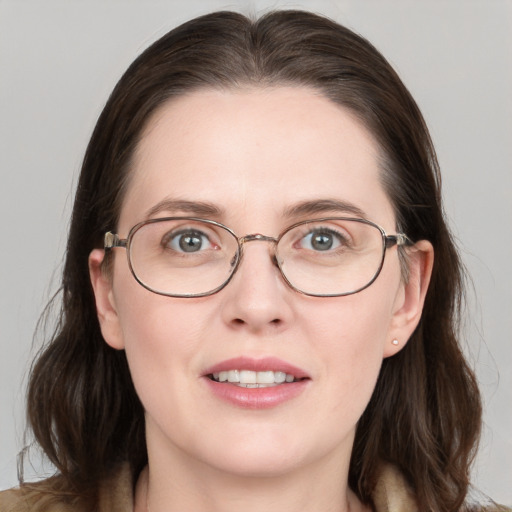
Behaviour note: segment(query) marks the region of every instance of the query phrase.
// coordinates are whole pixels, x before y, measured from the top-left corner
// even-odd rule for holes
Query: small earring
[[[392,342],[393,345],[397,346],[399,345],[399,341],[397,339],[393,339]]]

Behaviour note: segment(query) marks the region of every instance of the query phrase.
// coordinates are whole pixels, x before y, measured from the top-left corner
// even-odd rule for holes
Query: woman
[[[467,510],[468,472],[479,434],[481,409],[477,386],[458,346],[456,321],[462,289],[462,270],[442,213],[436,157],[424,122],[414,101],[387,62],[367,41],[331,21],[306,12],[274,12],[254,22],[236,13],[217,13],[193,20],[170,32],[138,57],[115,88],[97,124],[86,153],[76,195],[63,279],[63,306],[59,330],[33,367],[28,396],[29,419],[36,438],[59,472],[53,479],[3,494],[2,510],[93,510],[167,511],[252,509],[307,510]]]

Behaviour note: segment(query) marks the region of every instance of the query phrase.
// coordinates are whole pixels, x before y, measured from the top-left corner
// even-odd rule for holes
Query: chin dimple
[[[241,387],[256,388],[270,387],[293,382],[298,380],[293,375],[278,371],[262,371],[240,370],[231,370],[210,374],[209,377],[213,380],[217,382],[233,384]]]

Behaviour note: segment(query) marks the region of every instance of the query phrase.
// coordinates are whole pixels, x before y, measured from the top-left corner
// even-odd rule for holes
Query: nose
[[[286,328],[290,323],[293,315],[291,303],[293,291],[285,283],[275,262],[273,243],[244,243],[242,260],[237,271],[228,285],[222,292],[225,298],[222,314],[224,321],[232,328],[263,334],[273,334]],[[269,237],[246,238],[246,241],[273,242]]]

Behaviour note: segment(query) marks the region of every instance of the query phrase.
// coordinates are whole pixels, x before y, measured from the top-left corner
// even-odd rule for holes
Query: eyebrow
[[[222,209],[212,203],[200,201],[179,200],[179,199],[166,198],[149,209],[146,213],[146,218],[150,218],[160,213],[165,212],[172,213],[183,212],[199,216],[216,217],[220,217],[224,213]]]
[[[289,218],[318,214],[331,213],[339,213],[355,215],[356,217],[366,218],[366,215],[364,211],[355,205],[349,202],[333,199],[320,199],[316,200],[310,200],[301,202],[285,209],[284,211],[284,215]]]
[[[334,199],[318,199],[300,202],[285,209],[284,216],[290,219],[296,217],[301,217],[310,215],[332,213],[337,213],[354,215],[363,218],[367,218],[364,211],[352,203]],[[182,212],[198,216],[211,217],[222,217],[225,213],[223,209],[212,203],[200,201],[195,201],[165,198],[146,212],[146,218],[151,218],[160,213],[175,213]]]

